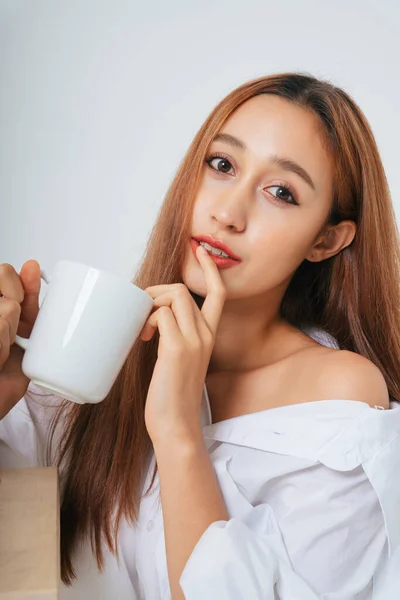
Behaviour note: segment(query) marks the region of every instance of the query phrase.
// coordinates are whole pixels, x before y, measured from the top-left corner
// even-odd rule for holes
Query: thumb
[[[24,290],[24,299],[21,305],[21,320],[33,325],[36,319],[39,309],[39,294],[41,286],[40,267],[39,263],[35,260],[28,260],[23,265],[19,274]]]

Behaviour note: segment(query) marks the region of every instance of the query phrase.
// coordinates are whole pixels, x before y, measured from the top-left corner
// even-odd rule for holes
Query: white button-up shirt
[[[205,531],[192,552],[181,576],[180,583],[187,600],[400,600],[400,404],[391,401],[389,411],[355,400],[331,399],[278,407],[212,424],[207,389],[204,385],[202,409],[203,434],[229,515],[229,520],[213,522]],[[123,520],[119,532],[119,561],[106,550],[105,571],[99,574],[88,542],[80,547],[75,559],[78,578],[70,588],[62,585],[61,599],[167,600],[171,598],[168,577],[158,474],[151,493],[142,498],[137,523],[133,526]],[[44,464],[47,424],[57,397],[48,395],[45,406],[39,405],[28,393],[0,423],[0,466],[24,466]],[[334,340],[322,331],[313,329],[306,332],[325,346],[337,346]],[[145,485],[147,489],[154,467],[153,455]],[[28,391],[46,392],[31,382]]]

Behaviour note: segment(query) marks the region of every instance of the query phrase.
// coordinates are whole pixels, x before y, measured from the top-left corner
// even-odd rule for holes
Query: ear
[[[348,220],[344,220],[336,225],[331,227],[320,236],[318,238],[308,254],[305,258],[311,262],[319,262],[337,254],[344,248],[350,245],[354,238],[356,233],[357,227],[354,221]]]

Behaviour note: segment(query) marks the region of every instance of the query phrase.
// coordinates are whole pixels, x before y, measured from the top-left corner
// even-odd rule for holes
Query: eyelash
[[[284,182],[279,182],[273,186],[268,187],[277,187],[289,192],[293,200],[292,202],[273,196],[275,200],[279,203],[295,205],[299,205],[290,186]],[[221,153],[222,154],[213,154],[206,157],[205,161],[210,169],[218,173],[223,175],[228,174],[218,170],[211,166],[212,161],[218,158],[226,161],[232,166],[233,166],[229,158]]]

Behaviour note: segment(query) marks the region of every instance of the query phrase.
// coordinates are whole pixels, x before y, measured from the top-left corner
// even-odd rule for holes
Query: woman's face
[[[331,207],[333,172],[332,160],[324,147],[318,128],[318,120],[313,114],[277,96],[259,95],[249,100],[238,108],[225,123],[219,133],[227,137],[214,140],[208,150],[199,189],[195,200],[191,226],[192,237],[208,234],[225,242],[242,261],[233,267],[219,270],[227,291],[227,300],[268,294],[274,289],[284,292],[298,266],[309,256],[314,245],[322,238],[319,234]],[[202,268],[196,259],[189,241],[182,274],[184,282],[191,291],[204,297],[207,291]],[[273,157],[284,158],[298,164],[297,173],[286,164],[278,164]]]

